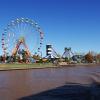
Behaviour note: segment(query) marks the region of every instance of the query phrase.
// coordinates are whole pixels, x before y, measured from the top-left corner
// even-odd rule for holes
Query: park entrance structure
[[[43,39],[44,34],[42,30],[38,24],[34,21],[30,19],[26,18],[17,18],[17,19],[10,22],[4,30],[4,32],[2,34],[2,43],[3,55],[5,58],[9,56],[16,56],[20,55],[18,56],[22,55],[23,51],[25,51],[25,54],[28,56],[26,57],[30,57],[37,52],[39,54],[40,51],[41,53],[41,50]]]

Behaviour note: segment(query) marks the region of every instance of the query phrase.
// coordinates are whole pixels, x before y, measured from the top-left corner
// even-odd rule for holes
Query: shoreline
[[[86,64],[81,63],[79,64],[73,64],[61,65],[59,66],[71,66],[69,67],[74,66],[72,67],[79,66],[87,66],[85,67],[90,66],[100,66],[100,63],[84,63]]]
[[[18,70],[26,70],[35,69],[39,69],[52,68],[57,68],[59,66],[54,66],[54,65],[50,63],[51,64],[19,64],[14,63],[10,64],[0,64],[0,71],[5,71]]]
[[[53,68],[58,68],[71,67],[76,67],[80,66],[85,67],[91,67],[100,66],[100,63],[96,64],[91,63],[93,64],[74,64],[60,65],[54,65],[51,63],[48,64],[0,64],[0,71],[4,71],[17,70],[25,70],[36,69],[40,69]]]

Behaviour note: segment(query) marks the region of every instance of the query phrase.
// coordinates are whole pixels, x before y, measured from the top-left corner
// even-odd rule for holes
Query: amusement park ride
[[[70,47],[68,48],[66,47],[62,56],[62,58],[68,58],[69,59],[74,55]]]
[[[3,61],[6,62],[16,62],[20,61],[23,62],[27,62],[25,61],[31,62],[30,58],[31,59],[38,60],[36,59],[41,60],[41,58],[43,62],[44,59],[45,61],[49,60],[50,61],[54,61],[56,59],[60,59],[60,57],[54,49],[51,44],[46,45],[46,57],[44,57],[42,59],[42,53],[40,56],[39,54],[41,53],[41,49],[43,42],[44,34],[42,30],[38,24],[34,21],[30,19],[26,18],[18,18],[10,22],[4,30],[4,32],[2,34],[2,40],[1,38],[2,42],[3,56]],[[73,54],[71,50],[71,48],[65,48],[65,50],[61,58],[65,59],[66,58],[70,59],[71,58]],[[15,60],[16,58],[17,60],[17,61]]]
[[[24,48],[25,46],[27,56],[31,56],[30,51],[28,49],[27,45],[26,45],[24,37],[20,37],[20,40],[19,38],[18,42],[12,52],[12,56],[16,56],[17,53],[20,46],[20,45],[24,45]]]
[[[42,45],[44,33],[43,32],[39,25],[34,21],[30,19],[26,18],[17,18],[17,19],[10,22],[4,30],[4,32],[2,34],[2,42],[3,56],[5,59],[6,62],[6,59],[9,55],[9,57],[13,57],[23,55],[20,53],[19,52],[23,50],[25,51],[25,54],[27,58],[32,57],[32,54],[36,52],[40,52]]]
[[[46,58],[52,59],[51,58],[53,59],[54,57],[55,59],[59,58],[58,54],[57,53],[54,49],[51,44],[47,44],[46,47]]]

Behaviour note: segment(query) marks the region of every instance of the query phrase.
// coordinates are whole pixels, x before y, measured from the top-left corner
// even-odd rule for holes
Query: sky
[[[99,46],[100,40],[100,0],[0,0],[0,38],[3,31],[6,26],[10,21],[20,17],[29,18],[35,20],[41,27],[44,32],[44,38],[42,50],[44,56],[45,54],[45,45],[48,44],[52,44],[53,47],[57,53],[62,54],[63,54],[65,46],[66,47],[70,47],[72,48],[72,52],[79,52],[85,53],[89,51],[91,51],[100,52],[100,44]],[[3,52],[2,51],[1,45],[0,48],[0,56]]]

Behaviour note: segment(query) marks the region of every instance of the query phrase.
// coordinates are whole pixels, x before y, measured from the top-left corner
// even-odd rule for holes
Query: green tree
[[[96,59],[98,64],[99,62],[100,64],[100,54],[97,54]]]

